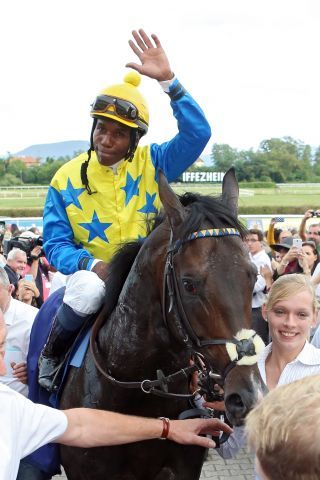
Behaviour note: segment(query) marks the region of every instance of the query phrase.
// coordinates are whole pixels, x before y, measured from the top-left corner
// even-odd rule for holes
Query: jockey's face
[[[106,118],[104,119],[98,119],[96,127],[93,136],[93,141],[94,149],[97,155],[98,160],[101,165],[110,166],[124,159],[128,151],[130,142],[130,132],[131,128],[123,124],[111,119]]]

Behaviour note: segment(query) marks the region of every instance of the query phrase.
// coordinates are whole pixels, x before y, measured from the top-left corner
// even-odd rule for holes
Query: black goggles
[[[130,121],[138,119],[138,109],[131,103],[125,100],[105,95],[99,95],[96,99],[92,106],[91,113],[110,113],[111,115],[115,112],[117,116],[121,117]],[[113,110],[109,108],[112,106]]]

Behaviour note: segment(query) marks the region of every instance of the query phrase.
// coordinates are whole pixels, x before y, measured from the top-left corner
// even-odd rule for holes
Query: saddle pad
[[[91,332],[92,328],[89,328],[83,337],[80,341],[74,348],[69,360],[68,365],[71,366],[79,368],[81,367],[83,361],[89,344]]]

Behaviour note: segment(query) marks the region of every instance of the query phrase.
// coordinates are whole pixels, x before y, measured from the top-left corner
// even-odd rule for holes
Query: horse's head
[[[251,305],[253,288],[256,278],[256,269],[249,259],[243,240],[246,231],[237,219],[238,187],[233,168],[225,174],[221,198],[206,197],[198,195],[186,194],[179,200],[161,173],[159,178],[160,196],[168,219],[163,226],[170,238],[163,278],[163,297],[162,302],[165,319],[169,329],[177,341],[194,351],[203,355],[207,363],[215,372],[219,373],[224,381],[225,402],[228,419],[234,424],[241,424],[245,416],[255,403],[261,386],[261,382],[256,363],[258,342],[253,331],[249,331],[251,324]]]

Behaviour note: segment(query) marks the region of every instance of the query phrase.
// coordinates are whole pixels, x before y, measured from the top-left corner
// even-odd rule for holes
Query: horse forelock
[[[210,225],[211,228],[229,227],[237,229],[243,239],[246,236],[247,232],[246,228],[240,222],[228,206],[224,204],[221,197],[206,196],[192,193],[186,193],[179,197],[181,203],[187,209],[188,213],[180,229],[180,239],[185,240],[188,235],[200,229],[205,225]]]

